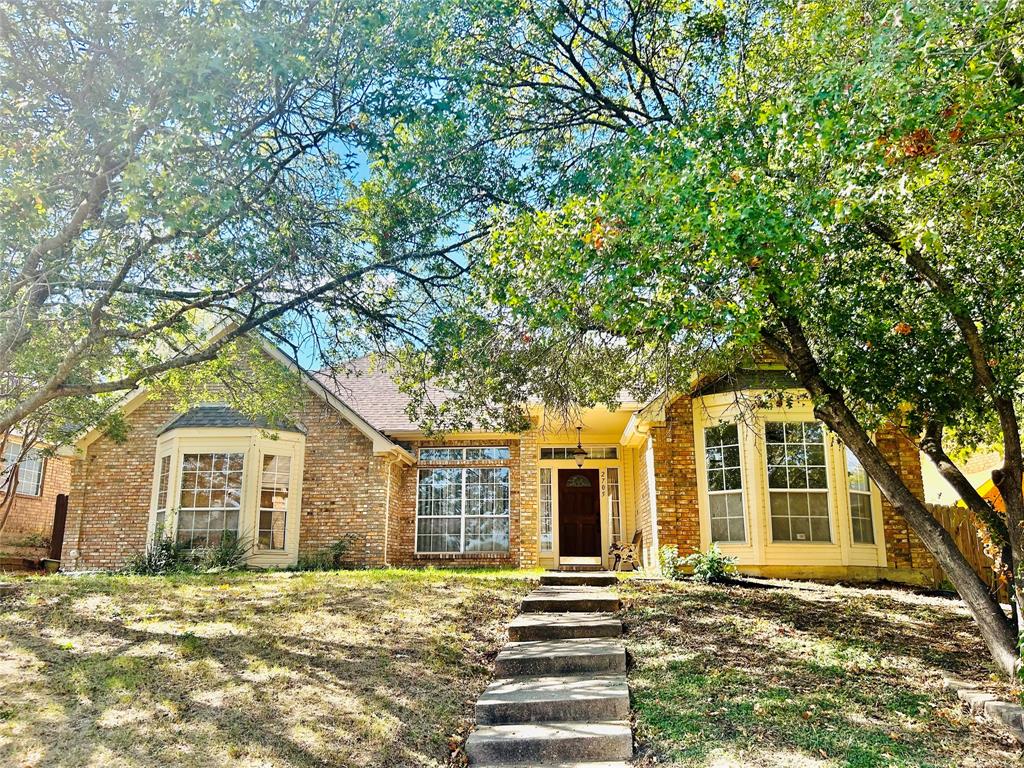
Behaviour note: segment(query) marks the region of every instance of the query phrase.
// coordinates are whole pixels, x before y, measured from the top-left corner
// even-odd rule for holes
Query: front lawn
[[[987,654],[970,619],[958,601],[895,589],[858,589],[789,582],[720,587],[681,583],[655,584],[633,581],[622,589],[626,603],[627,643],[634,660],[630,680],[642,765],[820,768],[894,766],[1004,766],[1018,763],[1021,753],[1015,742],[963,713],[955,697],[942,689],[942,670],[981,680],[988,676]]]
[[[505,625],[517,613],[520,597],[534,585],[521,573],[453,573],[434,571],[365,571],[292,575],[240,573],[220,576],[39,578],[25,581],[17,598],[0,598],[0,766],[91,766],[106,768],[168,766],[294,767],[305,766],[444,766],[449,760],[449,738],[457,745],[470,720],[474,701],[490,679],[493,657],[505,640]]]
[[[472,723],[473,703],[491,678],[492,662],[522,596],[535,585],[535,574],[398,570],[303,574],[253,574],[162,577],[28,578],[15,598],[0,598],[0,766],[271,768],[315,766],[446,766]],[[633,659],[630,678],[639,747],[638,766],[826,768],[884,766],[1006,766],[1019,759],[1019,750],[991,726],[975,723],[940,685],[943,669],[977,679],[987,675],[986,655],[959,602],[895,589],[860,589],[780,582],[774,588],[624,581],[626,640]]]

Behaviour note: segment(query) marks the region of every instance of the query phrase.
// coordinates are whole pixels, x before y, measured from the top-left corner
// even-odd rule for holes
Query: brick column
[[[700,547],[700,538],[692,400],[688,397],[680,397],[669,407],[664,426],[651,427],[650,436],[653,441],[656,484],[657,488],[656,505],[659,546],[675,545],[683,556]]]
[[[537,430],[533,427],[520,435],[519,452],[520,470],[519,474],[520,486],[519,501],[520,543],[519,566],[525,568],[537,567],[539,563],[539,454]]]
[[[883,522],[888,568],[911,568],[924,571],[937,569],[935,560],[909,526],[883,496],[882,500]],[[876,434],[876,443],[883,456],[897,472],[903,481],[918,499],[923,500],[924,494],[919,451],[917,445],[895,429],[884,428]]]

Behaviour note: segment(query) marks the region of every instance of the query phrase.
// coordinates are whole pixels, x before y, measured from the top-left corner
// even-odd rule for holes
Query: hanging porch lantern
[[[582,446],[581,439],[581,434],[582,426],[577,426],[578,440],[577,446],[573,454],[577,467],[582,468],[586,459],[588,454]]]

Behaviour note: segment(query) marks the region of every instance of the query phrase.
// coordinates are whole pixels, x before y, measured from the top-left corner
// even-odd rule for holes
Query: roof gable
[[[264,352],[273,359],[299,375],[300,379],[306,387],[338,412],[361,433],[371,441],[375,454],[393,454],[407,463],[414,463],[414,458],[411,453],[394,442],[364,418],[335,394],[298,365],[293,359],[257,332],[255,336]],[[129,413],[147,400],[148,392],[147,387],[139,387],[124,396],[118,405],[118,409]],[[103,430],[94,426],[75,442],[78,450],[83,450],[103,434]],[[230,328],[226,326],[219,330],[218,336],[224,333]],[[250,426],[260,426],[255,421]],[[282,427],[269,427],[276,430]],[[191,409],[188,413],[199,409]]]

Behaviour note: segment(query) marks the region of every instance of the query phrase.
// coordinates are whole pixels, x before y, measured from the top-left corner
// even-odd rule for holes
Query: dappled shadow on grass
[[[529,585],[523,581],[441,576],[400,580],[343,574],[322,574],[314,577],[258,576],[178,582],[156,579],[94,580],[92,585],[30,589],[0,620],[0,764],[101,765],[421,766],[447,764],[450,736],[466,729],[475,696],[485,685],[507,623]]]
[[[940,688],[942,670],[984,675],[984,651],[968,618],[955,602],[892,590],[864,590],[817,586],[766,590],[744,586],[708,587],[691,584],[633,585],[627,588],[627,642],[635,663],[630,676],[640,742],[647,758],[687,766],[881,766],[996,765],[1020,754],[1011,741],[963,716],[954,698]]]

